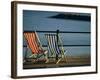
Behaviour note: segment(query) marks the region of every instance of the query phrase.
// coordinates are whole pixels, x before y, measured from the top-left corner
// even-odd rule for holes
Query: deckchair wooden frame
[[[54,57],[57,60],[56,64],[58,64],[64,58],[67,63],[67,59],[65,54],[67,51],[64,50],[60,36],[58,34],[55,34],[55,33],[48,33],[48,34],[45,34],[45,36],[47,40],[47,47],[48,47],[48,52],[51,52],[51,54],[53,54],[53,55],[56,54],[56,57]],[[57,54],[58,51],[60,51],[60,53]],[[57,48],[58,48],[58,51],[56,51]],[[61,55],[61,57],[58,56]],[[51,48],[53,48],[52,50]],[[54,45],[56,45],[54,46]],[[55,38],[55,39],[54,39]],[[54,50],[55,50],[55,51]],[[53,51],[53,52],[52,52]],[[59,58],[59,59],[58,59]]]
[[[35,31],[31,33],[30,32],[24,32],[24,36],[27,43],[27,47],[26,48],[27,48],[26,52],[25,52],[25,61],[27,58],[26,57],[27,56],[27,50],[28,50],[28,47],[31,51],[32,52],[32,55],[31,56],[29,56],[30,59],[38,60],[38,58],[40,58],[41,56],[44,56],[46,58],[47,61],[47,55],[46,55],[47,54],[47,50],[45,50],[43,48],[39,38],[37,32]],[[36,45],[38,49],[38,52],[35,53],[35,52],[33,52],[34,49],[31,48],[36,48]],[[30,42],[29,42],[29,37],[30,37]],[[36,55],[36,57],[34,58],[34,55]],[[35,36],[35,38],[34,39],[32,39]],[[36,40],[34,40],[34,39],[36,39]],[[31,40],[34,40],[34,41]],[[33,35],[35,35],[33,36]],[[32,45],[30,46],[30,45]],[[36,49],[35,50],[36,51]],[[41,49],[39,50],[39,49]],[[40,54],[42,54],[40,55]],[[31,37],[30,36],[31,36]],[[35,41],[35,42],[34,41]],[[32,47],[31,47],[32,46]]]

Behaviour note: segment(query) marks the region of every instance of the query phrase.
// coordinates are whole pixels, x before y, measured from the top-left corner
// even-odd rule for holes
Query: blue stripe
[[[53,53],[54,52],[56,54],[60,54],[61,53],[60,48],[58,45],[57,38],[56,34],[46,34],[48,42],[48,47],[50,52]]]

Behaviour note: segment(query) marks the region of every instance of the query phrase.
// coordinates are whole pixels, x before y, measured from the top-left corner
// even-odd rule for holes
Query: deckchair
[[[65,53],[66,55],[67,50],[65,51],[64,49],[60,38],[59,35],[52,33],[48,33],[50,34],[45,34],[45,36],[47,40],[48,50],[49,54],[54,55],[56,55],[55,58],[57,62],[55,63],[58,64],[63,58],[66,62],[67,61],[66,57]]]
[[[47,61],[46,53],[47,55],[47,50],[44,50],[42,46],[38,36],[36,32],[37,31],[33,32],[24,32],[24,36],[27,43],[27,48],[29,48],[30,49],[32,54],[28,57],[31,58],[35,60],[36,61],[43,56],[44,56],[44,57]],[[26,54],[28,54],[27,52]]]

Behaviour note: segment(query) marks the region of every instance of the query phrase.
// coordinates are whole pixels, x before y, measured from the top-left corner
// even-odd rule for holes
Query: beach
[[[72,67],[85,66],[91,66],[91,61],[90,57],[72,57],[68,56],[68,57],[65,58],[67,59],[63,58],[65,59],[61,59],[61,61],[57,64],[56,65],[57,60],[50,58],[48,62],[46,63],[45,64],[45,60],[39,60],[34,62],[34,61],[31,60],[33,59],[28,59],[28,61],[23,63],[23,69],[30,69],[43,68],[53,68],[66,67]]]

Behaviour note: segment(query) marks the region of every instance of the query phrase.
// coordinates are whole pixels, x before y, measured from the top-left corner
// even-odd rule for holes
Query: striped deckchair
[[[37,60],[41,57],[44,56],[45,58],[46,59],[47,59],[46,54],[47,54],[47,50],[44,50],[41,44],[38,36],[36,32],[24,32],[24,36],[27,43],[27,48],[29,48],[31,50],[32,54],[32,55],[28,57],[36,60]],[[28,53],[27,52],[27,54],[28,54]],[[35,58],[34,59],[34,57],[35,57]]]
[[[57,60],[56,64],[57,64],[62,60],[60,59],[65,59],[66,62],[66,56],[65,55],[67,51],[68,50],[65,51],[64,49],[60,38],[59,35],[55,34],[51,33],[53,34],[45,34],[46,40],[47,38],[48,50],[49,54],[56,55],[55,58]]]

